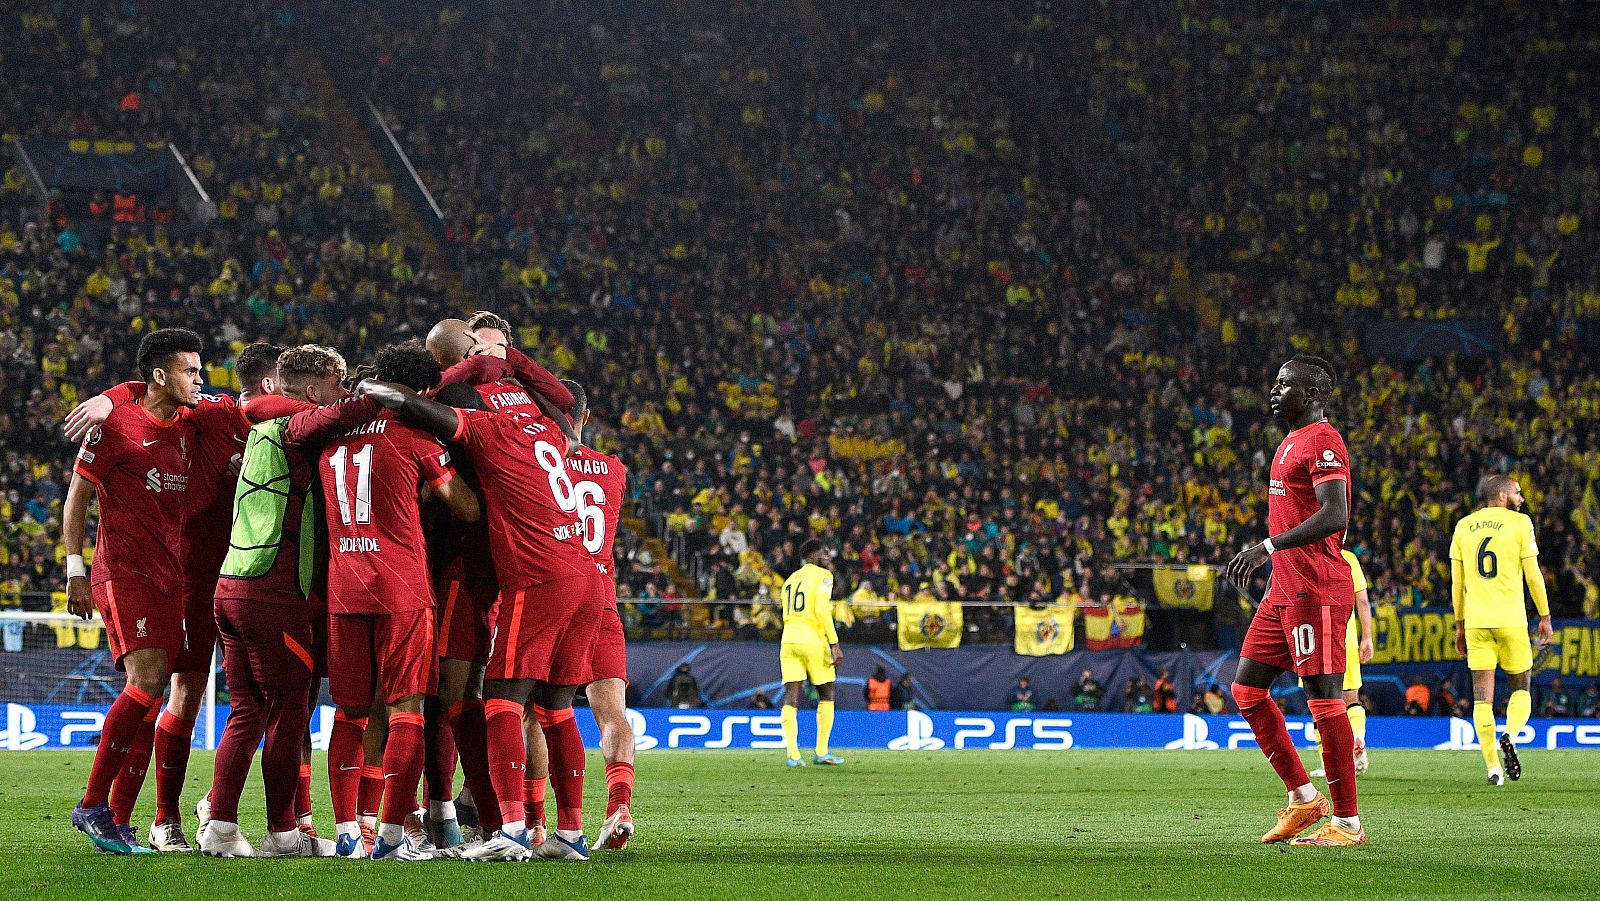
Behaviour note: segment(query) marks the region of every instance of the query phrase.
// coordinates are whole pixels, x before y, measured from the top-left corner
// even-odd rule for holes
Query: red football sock
[[[311,795],[312,777],[312,767],[310,763],[302,763],[299,769],[295,806],[297,819],[311,816],[313,811]]]
[[[531,824],[545,824],[546,790],[548,782],[548,777],[524,778],[524,798],[526,813],[526,821]]]
[[[1341,817],[1357,817],[1357,783],[1354,760],[1354,736],[1343,699],[1312,699],[1308,704],[1322,742],[1322,754],[1334,815]]]
[[[452,706],[449,712],[451,731],[457,746],[465,785],[470,791],[479,816],[480,827],[486,835],[491,835],[502,825],[497,795],[490,776],[487,752],[486,724],[483,699],[467,698]]]
[[[456,769],[457,749],[449,717],[437,709],[437,703],[430,703],[430,708],[425,711],[425,726],[428,739],[425,749],[426,755],[425,769],[428,800],[440,802],[452,800],[454,796],[454,781]]]
[[[337,823],[355,822],[358,817],[358,803],[363,757],[363,739],[368,717],[348,718],[343,711],[336,711],[329,743],[328,756],[329,782],[335,819]]]
[[[424,718],[421,713],[391,712],[389,718],[389,734],[385,749],[384,762],[380,770],[384,791],[382,813],[382,823],[400,825],[417,809],[417,789],[424,763]]]
[[[630,806],[635,774],[633,764],[628,762],[614,762],[606,765],[605,774],[608,790],[608,798],[606,814],[608,817],[622,806]]]
[[[572,707],[551,710],[535,706],[535,714],[544,733],[549,751],[549,777],[555,792],[557,813],[557,828],[563,830],[577,830],[582,828],[583,787],[586,763],[585,751]]]
[[[156,724],[161,708],[158,703],[149,709],[140,723],[134,740],[112,785],[109,802],[116,824],[128,824],[145,780],[149,764],[152,758]]]
[[[489,699],[484,702],[490,778],[498,801],[502,823],[525,819],[525,804],[522,797],[522,777],[526,770],[526,748],[522,725],[524,706],[508,699]],[[478,808],[481,816],[486,807],[480,800]]]
[[[191,750],[194,719],[180,719],[168,708],[157,721],[154,750],[157,765],[156,780],[157,801],[156,824],[182,820],[180,798]]]
[[[385,771],[382,765],[374,766],[362,765],[358,796],[359,816],[364,817],[378,817],[380,808],[384,793]]]
[[[1259,746],[1290,792],[1310,781],[1291,739],[1282,713],[1272,701],[1268,690],[1233,683],[1232,689],[1233,696],[1242,716],[1250,725]]]
[[[132,685],[126,685],[112,705],[105,718],[86,789],[81,806],[88,808],[106,805],[112,784],[121,770],[144,725],[145,719],[153,708],[159,709],[160,700]]]

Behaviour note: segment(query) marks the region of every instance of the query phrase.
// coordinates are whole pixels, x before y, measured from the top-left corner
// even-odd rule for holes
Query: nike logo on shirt
[[[141,446],[148,447],[156,443],[160,439],[151,439],[153,440],[143,441]]]

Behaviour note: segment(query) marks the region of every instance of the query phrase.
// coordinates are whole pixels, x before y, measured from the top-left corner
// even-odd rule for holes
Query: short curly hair
[[[296,394],[311,382],[332,376],[340,380],[344,378],[347,368],[346,362],[338,351],[330,347],[312,344],[307,344],[291,348],[283,352],[277,359],[278,376],[283,391],[288,394]]]
[[[418,392],[430,391],[440,383],[441,375],[438,363],[420,341],[413,339],[405,342],[389,345],[381,349],[374,360],[377,379],[406,386]]]

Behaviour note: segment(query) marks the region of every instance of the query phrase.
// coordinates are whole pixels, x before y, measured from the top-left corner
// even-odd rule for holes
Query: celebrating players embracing
[[[1262,841],[1315,845],[1355,845],[1367,842],[1358,818],[1353,732],[1341,694],[1346,662],[1346,632],[1354,601],[1353,574],[1341,551],[1349,518],[1351,483],[1348,452],[1342,437],[1327,421],[1326,409],[1334,388],[1334,367],[1318,357],[1300,356],[1282,365],[1269,394],[1273,415],[1290,430],[1272,457],[1268,498],[1269,538],[1240,552],[1227,566],[1227,574],[1243,591],[1252,572],[1271,558],[1274,564],[1268,592],[1249,627],[1232,689],[1240,714],[1249,722],[1258,744],[1289,791],[1289,802]],[[1281,674],[1292,670],[1302,678],[1317,730],[1322,738],[1334,819],[1310,837],[1295,838],[1329,813],[1329,802],[1311,783],[1288,732],[1284,716],[1271,699],[1270,688]]]

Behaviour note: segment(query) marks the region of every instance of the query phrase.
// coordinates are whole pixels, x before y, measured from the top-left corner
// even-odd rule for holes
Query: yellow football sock
[[[1531,716],[1531,698],[1529,690],[1514,690],[1508,699],[1506,733],[1515,742]]]
[[[817,756],[826,756],[829,752],[829,742],[833,725],[835,712],[835,703],[831,701],[819,701],[816,714],[817,724],[817,740],[815,752]]]
[[[1347,708],[1347,713],[1356,742],[1365,743],[1367,713],[1362,705],[1354,705]]]
[[[1480,744],[1483,757],[1489,770],[1500,769],[1496,740],[1494,715],[1491,702],[1478,701],[1473,704],[1473,715],[1476,733]]]
[[[798,712],[797,707],[789,705],[783,705],[781,709],[781,720],[782,732],[786,745],[788,758],[799,758],[800,754],[798,746]]]

